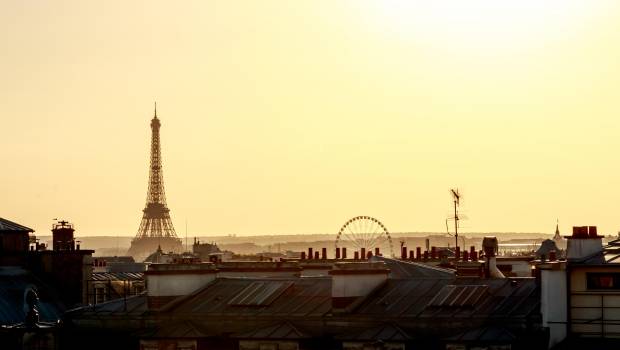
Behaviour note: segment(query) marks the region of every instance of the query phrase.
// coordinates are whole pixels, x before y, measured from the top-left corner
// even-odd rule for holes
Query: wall
[[[199,289],[215,279],[216,275],[215,273],[203,273],[193,274],[186,273],[177,275],[169,274],[147,274],[146,279],[148,294],[150,296],[178,296],[187,295]]]
[[[589,272],[609,272],[620,273],[620,266],[576,266],[572,265],[570,272],[570,287],[571,293],[570,300],[571,328],[572,332],[582,335],[604,336],[610,338],[620,338],[620,290],[587,290],[586,274]]]
[[[550,269],[548,270],[541,270],[541,308],[543,327],[549,327],[550,331],[549,347],[552,347],[564,340],[567,334],[567,325],[563,322],[567,322],[567,292],[566,269]]]

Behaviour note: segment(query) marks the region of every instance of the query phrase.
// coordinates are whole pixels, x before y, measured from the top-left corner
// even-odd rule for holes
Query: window
[[[598,290],[604,290],[611,289],[615,290],[620,289],[620,273],[586,273],[587,285],[587,289]]]

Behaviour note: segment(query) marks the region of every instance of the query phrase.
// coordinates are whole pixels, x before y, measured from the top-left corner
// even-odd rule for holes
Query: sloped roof
[[[0,324],[7,325],[24,322],[27,310],[25,303],[25,295],[28,289],[32,289],[36,291],[39,297],[39,301],[37,307],[41,321],[55,322],[60,318],[65,307],[59,299],[53,289],[38,279],[28,271],[20,267],[0,267]]]
[[[376,316],[387,315],[394,317],[438,318],[501,317],[523,317],[539,311],[540,302],[539,291],[535,279],[531,278],[489,279],[467,278],[455,278],[451,280],[445,279],[407,279],[403,280],[389,279],[384,288],[380,289],[373,297],[365,300],[355,311],[356,313]],[[435,305],[431,302],[446,285],[463,286],[485,286],[485,298],[478,298],[473,305],[467,305],[460,303],[450,303]],[[459,296],[455,296],[456,301]]]
[[[455,274],[454,270],[431,266],[426,264],[409,261],[404,261],[378,256],[373,256],[370,261],[383,261],[390,270],[389,278],[454,278]]]
[[[144,280],[144,274],[140,272],[95,272],[91,275],[92,280],[99,281],[123,281]]]
[[[491,326],[483,327],[477,328],[463,332],[451,337],[446,340],[471,342],[478,341],[508,342],[510,342],[516,339],[516,336],[510,331],[503,327]]]
[[[6,231],[27,232],[34,232],[34,230],[16,223],[0,217],[0,232]]]
[[[289,321],[286,321],[266,327],[257,329],[244,333],[235,336],[235,338],[246,339],[305,339],[310,338],[310,336],[300,331],[293,325]]]
[[[163,339],[170,338],[202,338],[212,336],[205,328],[198,323],[186,320],[181,321],[166,323],[155,329],[145,331],[140,334],[141,337],[146,338],[159,338]]]
[[[362,330],[339,336],[336,338],[343,340],[348,340],[353,341],[357,340],[362,341],[374,340],[389,341],[396,341],[405,342],[413,338],[399,327],[391,323],[386,323],[376,327],[372,327]]]
[[[64,314],[69,318],[92,317],[121,316],[119,317],[138,316],[143,314],[148,310],[147,305],[147,299],[146,294],[140,294],[140,295],[128,297],[124,299],[117,299],[94,305],[90,305],[76,308],[68,311]]]
[[[198,315],[203,314],[233,316],[260,315],[299,316],[322,316],[331,311],[331,278],[326,277],[320,278],[291,277],[278,279],[270,278],[219,278],[200,291],[187,297],[167,311]],[[267,285],[271,283],[280,285],[284,282],[288,282],[286,290],[269,303],[262,305],[237,305],[229,303],[234,299],[250,285],[257,282],[261,282]]]

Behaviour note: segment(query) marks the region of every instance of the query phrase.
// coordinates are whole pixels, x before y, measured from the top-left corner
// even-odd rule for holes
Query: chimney
[[[354,253],[354,260],[359,260],[359,253],[360,252],[356,251]]]
[[[315,260],[319,260],[319,252],[317,251],[313,254],[315,254],[314,257]]]
[[[434,260],[437,258],[437,251],[435,246],[432,246],[431,249],[431,259]]]
[[[366,255],[366,250],[363,246],[360,251],[361,251],[360,253],[361,259],[365,259]]]
[[[309,247],[308,250],[308,259],[313,259],[313,248]]]
[[[381,256],[380,252],[380,248],[379,247],[375,247],[375,254],[373,255],[377,256]]]
[[[346,254],[347,252],[346,247],[343,247],[342,250],[342,259],[347,259],[347,254]]]
[[[425,250],[423,255],[423,259],[426,260],[428,260],[428,255],[429,255],[427,250]]]
[[[406,246],[402,246],[401,249],[401,259],[404,260],[407,258],[407,248]]]
[[[216,266],[212,263],[199,263],[197,264],[150,264],[147,271],[144,272],[147,290],[147,304],[149,308],[156,309],[181,296],[187,295],[203,287],[216,278],[217,271]]]
[[[419,260],[423,257],[422,256],[421,247],[416,247],[416,259]]]
[[[306,258],[306,252],[302,251],[301,254],[301,260],[305,260]]]
[[[573,235],[567,238],[567,260],[578,260],[595,254],[602,251],[603,247],[602,242],[602,236],[598,236],[596,226],[573,226]]]
[[[340,248],[338,247],[336,247],[336,251],[335,256],[336,260],[339,260],[341,257],[340,252]]]
[[[468,261],[469,259],[469,254],[467,250],[463,251],[463,253],[462,258],[463,256],[463,261]]]
[[[320,257],[324,260],[328,259],[327,258],[327,250],[326,248],[322,248],[322,257]]]
[[[62,220],[54,224],[52,228],[52,249],[55,251],[61,251],[74,250],[74,228],[72,224],[66,221]]]
[[[372,251],[368,251],[367,254],[367,259],[371,259],[373,255]]]
[[[498,251],[498,241],[496,237],[492,236],[487,236],[483,238],[482,246],[484,251],[484,255],[486,259],[486,276],[490,278],[505,278],[502,272],[497,268],[496,259],[496,254]]]
[[[390,271],[385,263],[381,261],[379,262],[362,262],[348,263],[340,262],[335,264],[333,269],[328,272],[332,277],[332,306],[335,311],[346,311],[351,309],[357,305],[367,296],[386,282]]]
[[[414,260],[414,252],[413,250],[409,250],[409,260]]]

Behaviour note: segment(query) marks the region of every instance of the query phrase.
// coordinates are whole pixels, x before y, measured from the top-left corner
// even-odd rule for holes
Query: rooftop
[[[21,232],[34,232],[34,230],[30,228],[21,225],[3,218],[0,218],[0,232],[6,232],[10,231]]]

